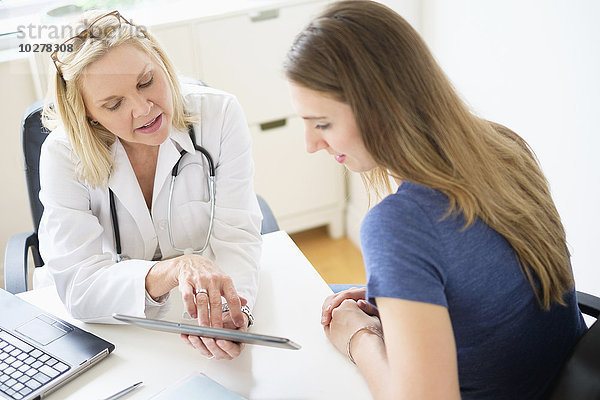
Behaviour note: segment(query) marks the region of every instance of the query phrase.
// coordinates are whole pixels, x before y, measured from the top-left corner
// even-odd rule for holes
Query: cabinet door
[[[326,2],[321,1],[232,16],[216,20],[199,22],[196,27],[196,37],[199,48],[201,69],[203,73],[200,78],[210,86],[222,89],[237,96],[246,113],[249,124],[263,123],[274,119],[283,118],[293,114],[288,92],[282,69],[283,60],[295,37],[310,20],[315,15],[322,10]]]
[[[198,56],[196,53],[196,47],[193,42],[193,28],[191,24],[181,24],[172,26],[156,26],[151,29],[151,33],[158,41],[166,52],[169,58],[178,72],[187,77],[199,79],[201,72],[197,63]]]
[[[255,190],[267,200],[282,228],[288,232],[320,225],[342,223],[344,206],[344,168],[324,152],[306,153],[304,139],[304,124],[300,117],[288,118],[285,126],[264,131],[255,125],[250,126],[253,142],[253,153],[255,165]]]

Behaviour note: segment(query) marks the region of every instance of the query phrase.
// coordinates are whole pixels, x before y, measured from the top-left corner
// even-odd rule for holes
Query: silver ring
[[[206,294],[208,297],[208,293],[207,289],[200,288],[202,289],[195,289],[194,291],[194,295],[197,295],[201,293]]]

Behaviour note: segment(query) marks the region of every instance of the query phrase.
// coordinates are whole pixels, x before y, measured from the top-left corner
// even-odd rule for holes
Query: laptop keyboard
[[[70,367],[46,353],[28,344],[5,331],[0,328],[0,393],[9,398],[19,400],[24,398],[48,382],[56,378],[67,371]]]

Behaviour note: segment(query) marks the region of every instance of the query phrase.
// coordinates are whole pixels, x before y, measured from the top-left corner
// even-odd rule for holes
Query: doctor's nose
[[[136,118],[145,116],[149,114],[153,105],[153,104],[150,100],[143,96],[137,95],[132,101],[133,105],[132,110],[132,117]]]
[[[328,143],[324,140],[319,132],[315,132],[309,129],[306,129],[305,134],[306,151],[309,153],[314,153],[320,150],[325,149],[329,147]]]

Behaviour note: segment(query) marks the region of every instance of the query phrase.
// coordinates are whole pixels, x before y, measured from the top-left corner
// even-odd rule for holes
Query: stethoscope
[[[168,235],[172,248],[185,254],[201,254],[207,249],[212,232],[215,212],[215,170],[213,160],[208,151],[201,146],[196,144],[194,128],[191,124],[188,128],[195,150],[201,152],[207,160],[209,168],[208,171],[208,183],[210,203],[210,217],[207,235],[204,244],[200,250],[195,250],[191,248],[182,249],[175,246],[172,231],[172,200],[174,185],[177,176],[180,171],[179,166],[182,159],[187,153],[185,150],[180,151],[180,159],[176,162],[172,170],[169,192],[167,216],[168,228]],[[128,259],[128,257],[121,254],[121,246],[120,233],[115,204],[114,195],[113,191],[109,187],[109,196],[110,212],[117,256],[116,257],[117,262]],[[185,169],[185,166],[180,169]]]

